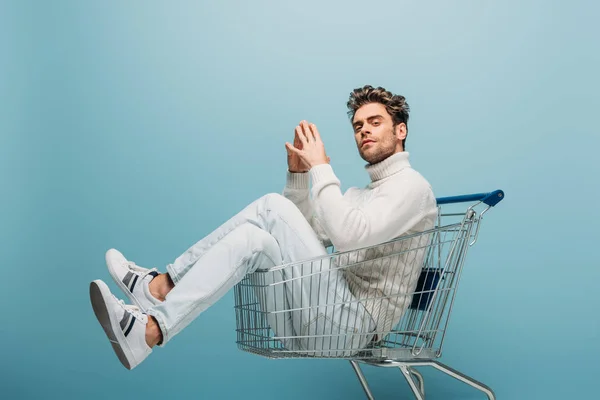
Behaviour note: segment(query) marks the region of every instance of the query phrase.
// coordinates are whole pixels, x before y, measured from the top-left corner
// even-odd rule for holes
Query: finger
[[[302,123],[301,123],[303,131],[308,140],[309,141],[313,141],[315,140],[314,135],[312,131],[308,122],[306,121],[302,121]]]
[[[310,126],[311,131],[315,139],[315,141],[319,141],[321,140],[320,133],[319,133],[317,128],[316,125],[311,123]]]
[[[304,153],[300,150],[291,145],[290,143],[286,142],[285,144],[286,148],[290,154],[294,153],[300,156]]]
[[[302,121],[301,121],[296,128],[296,132],[300,140],[303,144],[307,142],[308,138],[306,136],[302,125]]]
[[[294,142],[294,147],[301,149],[303,148],[302,143],[300,138],[301,134],[300,131],[301,129],[298,125],[295,129]]]
[[[303,146],[308,143],[308,139],[305,134],[302,127],[302,123],[300,123],[299,126],[296,127],[296,132]]]
[[[295,154],[303,165],[306,165],[304,157],[305,155],[304,151],[298,149],[294,147],[290,144],[286,142],[286,147],[288,154],[289,157],[291,157]]]

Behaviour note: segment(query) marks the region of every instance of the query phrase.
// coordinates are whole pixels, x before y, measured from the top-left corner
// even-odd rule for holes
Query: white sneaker
[[[96,280],[90,283],[90,298],[94,312],[100,324],[104,330],[118,358],[125,367],[130,370],[140,364],[153,350],[147,344],[145,338],[146,327],[148,320],[148,316],[141,313],[138,307],[131,305],[125,305],[123,301],[116,298],[110,291],[107,285],[102,280]]]
[[[144,313],[153,306],[160,304],[159,300],[152,296],[149,290],[149,284],[151,280],[159,274],[156,268],[149,269],[138,266],[133,262],[129,261],[117,249],[109,249],[106,254],[105,257],[109,272],[116,283],[127,296],[131,302],[139,307]]]

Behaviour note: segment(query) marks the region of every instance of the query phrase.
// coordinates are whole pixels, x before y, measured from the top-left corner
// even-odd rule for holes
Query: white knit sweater
[[[325,246],[333,245],[337,251],[347,251],[375,245],[403,236],[422,232],[433,228],[437,214],[436,201],[430,185],[421,175],[410,166],[408,152],[399,152],[378,163],[365,167],[372,181],[364,188],[351,187],[342,195],[339,181],[328,163],[316,166],[307,173],[288,173],[283,195],[294,202],[309,222]],[[395,326],[410,303],[420,272],[428,237],[420,236],[413,239],[350,253],[335,260],[338,265],[352,265],[344,271],[346,279],[353,294],[361,300],[376,322],[380,337],[384,336]],[[389,257],[390,254],[397,254],[399,250],[405,253]],[[312,190],[309,190],[309,177],[312,182]]]

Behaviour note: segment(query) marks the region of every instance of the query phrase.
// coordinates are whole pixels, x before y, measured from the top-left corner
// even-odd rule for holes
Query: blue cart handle
[[[496,190],[491,192],[487,193],[472,194],[437,198],[436,200],[438,205],[456,203],[467,202],[480,201],[489,206],[492,207],[499,203],[504,197],[504,192],[501,190]]]

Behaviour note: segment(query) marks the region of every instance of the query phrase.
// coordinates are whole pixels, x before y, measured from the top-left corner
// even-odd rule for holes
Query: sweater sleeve
[[[283,191],[283,196],[290,200],[296,205],[317,235],[319,239],[325,247],[331,246],[331,242],[324,230],[315,216],[313,202],[310,197],[309,182],[309,173],[292,173],[288,172],[287,177],[286,184]]]
[[[339,251],[351,250],[360,247],[374,245],[390,240],[408,231],[417,225],[422,218],[425,193],[421,191],[419,187],[394,187],[393,191],[385,190],[374,192],[373,197],[359,206],[353,206],[342,194],[339,181],[329,164],[323,164],[314,167],[309,171],[313,184],[312,189],[315,212],[329,238]]]

